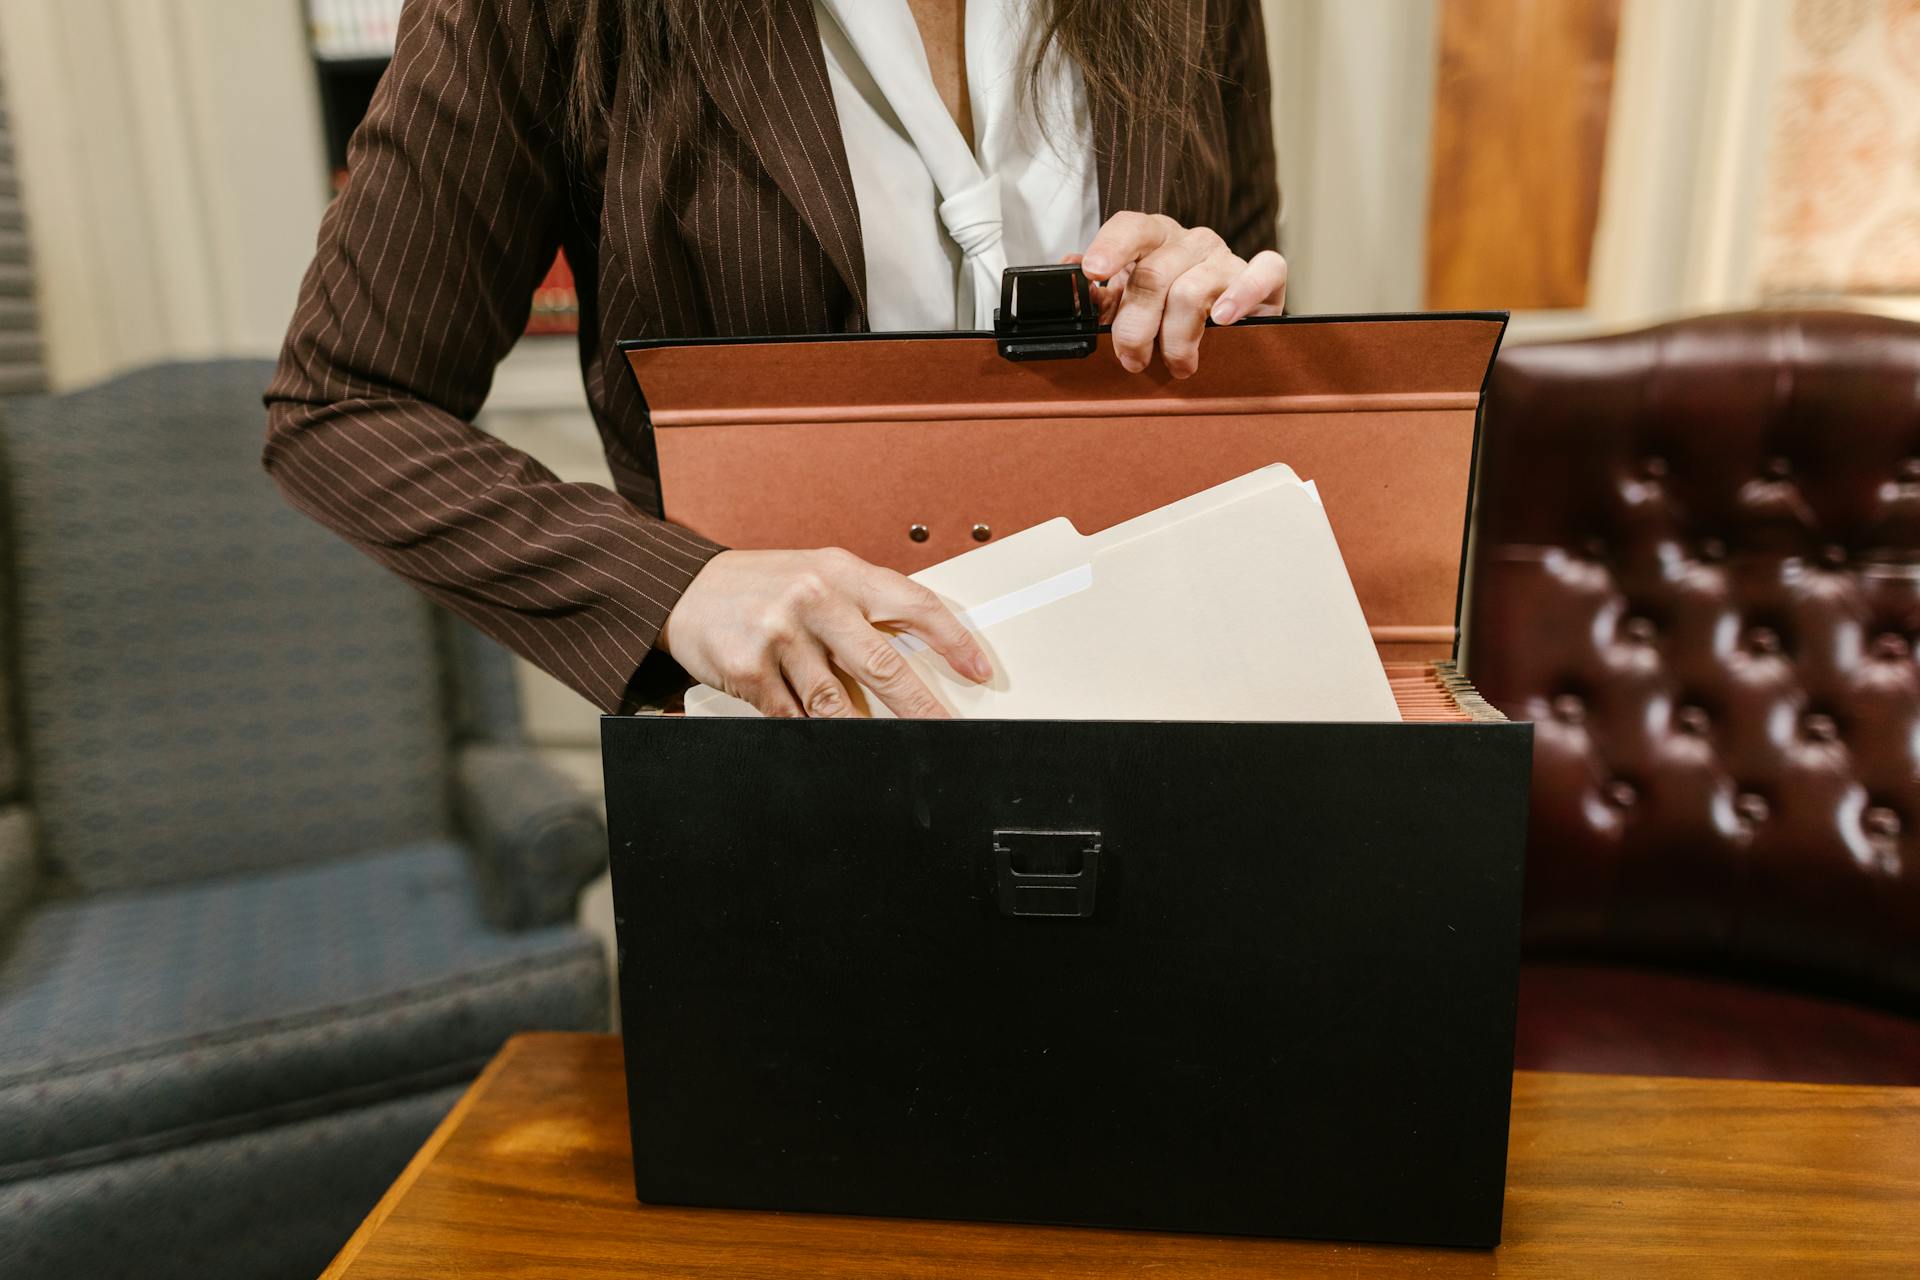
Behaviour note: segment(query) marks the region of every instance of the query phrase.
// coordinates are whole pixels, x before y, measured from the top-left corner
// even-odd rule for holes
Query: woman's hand
[[[660,632],[660,643],[696,680],[750,703],[766,716],[827,718],[861,714],[844,677],[865,686],[899,717],[942,718],[949,716],[878,626],[915,636],[964,677],[983,684],[992,677],[992,668],[972,636],[933,592],[900,574],[871,565],[843,549],[803,551],[726,551],[714,557],[690,584]]]
[[[1235,255],[1216,232],[1206,228],[1186,228],[1165,215],[1119,212],[1105,223],[1083,255],[1069,255],[1096,284],[1094,296],[1101,308],[1103,322],[1111,324],[1113,346],[1122,366],[1137,373],[1150,363],[1156,341],[1169,372],[1178,379],[1190,376],[1197,370],[1200,339],[1207,319],[1227,326],[1246,316],[1280,314],[1284,305],[1288,272],[1286,260],[1274,250],[1260,251],[1249,262]]]

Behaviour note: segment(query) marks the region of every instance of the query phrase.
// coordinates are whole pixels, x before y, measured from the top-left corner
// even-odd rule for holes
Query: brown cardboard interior
[[[1425,664],[1452,655],[1479,391],[1504,324],[1498,316],[1411,316],[1253,323],[1207,331],[1196,376],[1176,381],[1157,362],[1145,375],[1120,374],[1105,334],[1089,359],[1012,362],[1000,357],[990,336],[951,335],[631,346],[627,353],[650,410],[667,517],[734,548],[840,545],[876,563],[911,572],[975,547],[976,525],[998,537],[1063,514],[1088,534],[1272,462],[1285,462],[1320,490],[1383,662]]]

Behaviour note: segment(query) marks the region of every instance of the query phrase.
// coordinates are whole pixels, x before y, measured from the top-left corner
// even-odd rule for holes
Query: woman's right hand
[[[948,714],[879,627],[914,636],[939,655],[961,676],[981,684],[992,678],[992,667],[970,633],[933,592],[898,573],[869,564],[843,549],[800,551],[725,551],[714,557],[690,584],[660,632],[660,644],[695,680],[747,702],[767,716],[828,718],[861,714],[845,680],[863,685],[902,718],[946,718]]]

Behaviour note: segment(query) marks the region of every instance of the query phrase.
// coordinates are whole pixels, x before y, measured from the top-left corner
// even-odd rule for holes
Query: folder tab
[[[1095,534],[1083,535],[1065,518],[1056,518],[911,575],[942,598],[974,634],[996,669],[990,685],[973,685],[910,636],[894,641],[932,692],[955,716],[974,718],[1398,721],[1398,710],[1319,496],[1285,464],[1265,467]],[[754,715],[750,705],[703,686],[686,695],[688,715]],[[890,714],[872,695],[856,690],[876,717]]]

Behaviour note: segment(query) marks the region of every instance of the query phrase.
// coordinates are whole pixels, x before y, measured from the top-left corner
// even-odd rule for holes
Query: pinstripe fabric
[[[616,75],[605,135],[576,155],[560,139],[575,20],[569,0],[410,0],[403,13],[396,56],[350,149],[348,186],[328,210],[275,378],[268,390],[267,467],[293,503],[607,711],[631,705],[630,686],[671,607],[718,546],[662,521],[644,408],[613,343],[639,337],[858,331],[866,326],[860,220],[810,2],[768,0],[726,30],[682,42],[689,53],[643,103],[631,74]],[[1177,147],[1166,125],[1131,121],[1094,104],[1102,210],[1164,211],[1190,225],[1213,225],[1244,255],[1272,244],[1277,202],[1258,0],[1192,0],[1188,29],[1195,62],[1213,73],[1194,83],[1198,135]],[[557,247],[565,246],[581,291],[584,382],[617,488],[569,483],[472,426],[498,362],[523,330],[534,286]]]

